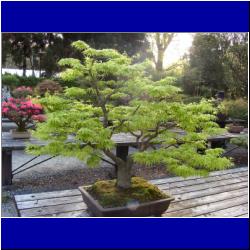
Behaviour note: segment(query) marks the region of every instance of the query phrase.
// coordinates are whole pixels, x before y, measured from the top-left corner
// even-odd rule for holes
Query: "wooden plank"
[[[181,210],[177,211],[169,212],[167,211],[164,215],[164,216],[171,217],[194,217],[199,216],[203,214],[213,212],[231,207],[235,206],[242,205],[248,202],[248,195],[243,195],[243,196],[225,200],[216,202],[209,204],[199,206],[191,208]]]
[[[61,197],[71,196],[75,195],[79,195],[81,194],[79,190],[77,189],[73,189],[71,190],[62,190],[49,192],[37,193],[30,194],[18,195],[15,196],[16,202],[24,201],[28,201],[42,199],[54,198]]]
[[[2,135],[2,148],[5,149],[20,150],[25,149],[27,143],[30,143],[42,146],[48,145],[48,141],[42,141],[34,138],[26,139],[22,139],[16,140],[12,138],[10,133],[8,132],[3,132]],[[128,133],[120,133],[118,134],[114,134],[111,139],[113,140],[116,145],[126,146],[133,145],[137,145],[136,138],[136,137]],[[70,142],[74,142],[74,136],[69,136],[67,141]],[[86,143],[82,143],[83,146]]]
[[[232,138],[236,138],[241,136],[244,134],[232,133],[228,132],[220,135],[211,136],[207,138],[207,141],[214,141],[223,140],[227,140]]]
[[[193,177],[184,179],[179,177],[168,178],[159,180],[155,183],[165,192],[170,192],[175,198],[165,216],[206,216],[246,216],[247,212],[246,210],[248,199],[246,198],[248,193],[248,167],[243,167],[241,168],[213,172],[207,178]],[[33,194],[17,195],[15,197],[19,211],[21,216],[28,217],[40,216],[65,217],[90,217],[86,210],[86,206],[78,189],[69,190],[46,192]],[[239,207],[238,211],[235,207]]]
[[[83,202],[78,202],[80,203],[65,204],[67,205],[62,204],[62,205],[51,206],[38,208],[33,208],[21,210],[20,209],[20,213],[22,217],[36,217],[48,215],[53,216],[53,214],[57,214],[60,213],[77,211],[86,209],[86,204]]]
[[[154,180],[150,180],[151,183],[158,185],[156,184],[170,183],[179,181],[190,180],[199,179],[204,177],[196,176],[192,176],[190,177],[185,178],[181,177],[175,177],[165,178]],[[242,167],[240,168],[235,168],[226,170],[216,171],[210,173],[209,176],[213,176],[224,175],[236,173],[241,172],[247,172],[248,174],[248,167]]]
[[[214,212],[201,215],[198,217],[237,217],[243,215],[245,215],[248,211],[248,203],[245,204],[236,206],[224,209]]]
[[[68,212],[58,213],[50,215],[52,217],[69,217],[73,218],[74,217],[90,217],[90,214],[85,210],[80,210],[78,211]],[[43,215],[45,216],[41,216],[43,217],[47,217],[49,215]]]
[[[223,175],[207,177],[205,178],[201,178],[193,180],[184,180],[180,182],[167,183],[163,184],[157,184],[159,188],[163,188],[166,186],[169,188],[184,187],[206,183],[216,182],[229,179],[237,179],[241,177],[247,177],[247,172],[239,172],[239,173]]]
[[[215,202],[232,198],[237,197],[239,197],[243,195],[247,195],[248,191],[247,188],[243,188],[243,189],[234,190],[230,192],[224,192],[216,194],[214,194],[198,198],[196,198],[185,200],[173,202],[170,205],[168,212],[171,212],[185,209],[203,205]]]
[[[249,218],[249,214],[247,213],[245,214],[243,214],[239,216],[237,216],[235,217],[242,218]]]
[[[171,186],[170,185],[164,186],[161,187],[161,189],[166,191],[173,195],[178,194],[186,193],[195,191],[200,190],[205,190],[216,187],[220,186],[224,186],[242,182],[248,181],[248,177],[241,177],[237,179],[228,179],[215,182],[198,184],[196,185],[180,187],[171,188]]]
[[[66,204],[75,203],[79,202],[83,202],[83,200],[81,195],[76,195],[78,196],[72,196],[56,198],[45,199],[39,200],[25,201],[17,202],[17,205],[18,209],[26,209],[30,208],[43,207],[55,205]]]
[[[23,201],[35,201],[45,199],[54,198],[65,197],[69,196],[80,195],[80,191],[77,189],[73,189],[75,190],[69,190],[57,191],[40,193],[30,194],[20,195],[16,195],[15,198],[17,203]],[[177,187],[172,189],[171,185],[170,183],[170,186],[166,186],[162,185],[159,187],[164,190],[169,189],[171,188],[171,193],[176,194],[180,192],[194,191],[195,190],[193,187],[195,186],[189,187],[188,187],[184,190],[183,188],[179,188],[178,185],[173,184],[174,187]],[[237,180],[231,180],[233,181],[228,180],[226,181],[230,181],[231,184],[237,182],[242,181],[242,178],[238,178]],[[225,184],[224,180],[220,182],[216,182],[216,185],[213,183],[210,187],[214,186],[214,185],[217,186],[222,183],[223,184]],[[195,185],[196,189],[197,189],[204,188],[204,185]],[[204,182],[205,179],[201,181],[202,183],[206,184],[205,187],[205,189],[208,185],[209,184]],[[176,193],[176,188],[178,188],[177,192]],[[184,185],[180,184],[181,187]]]
[[[16,195],[15,198],[17,202],[22,201],[28,201],[40,199],[45,199],[49,198],[62,197],[74,195],[80,195],[80,191],[78,189],[74,189],[72,190],[68,190],[56,191],[39,193],[29,194],[20,195]],[[173,178],[166,178],[166,180],[170,180],[175,178],[175,177]],[[162,188],[163,190],[164,186],[163,186],[159,188]],[[245,167],[242,169],[246,169]],[[178,176],[177,178],[179,178]],[[155,184],[157,184],[156,182]]]
[[[209,195],[225,192],[229,192],[237,189],[246,188],[247,190],[248,186],[248,182],[240,182],[238,183],[232,184],[230,185],[217,187],[205,189],[206,190],[197,190],[192,192],[177,194],[174,195],[175,201],[172,202],[178,201],[181,201],[189,199],[203,197]],[[168,193],[167,191],[166,193]]]

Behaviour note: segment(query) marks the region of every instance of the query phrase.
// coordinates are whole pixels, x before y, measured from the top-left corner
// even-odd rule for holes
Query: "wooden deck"
[[[168,217],[248,217],[248,167],[242,167],[228,170],[212,172],[207,178],[192,177],[184,179],[180,177],[167,178],[163,179],[154,180],[150,181],[163,190],[172,194],[175,198],[167,211],[163,216]],[[80,193],[77,189],[69,190],[49,192],[20,195],[15,196],[17,206],[20,216],[25,217],[90,217],[86,210],[86,206],[82,199]]]

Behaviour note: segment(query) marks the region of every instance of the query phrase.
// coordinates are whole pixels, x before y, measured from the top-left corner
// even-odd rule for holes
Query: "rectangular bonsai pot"
[[[172,197],[167,198],[149,202],[147,202],[132,206],[117,207],[111,208],[105,208],[100,205],[98,201],[93,198],[88,192],[86,189],[90,186],[81,186],[83,187],[79,187],[79,189],[83,197],[84,202],[87,204],[88,209],[92,216],[97,217],[143,217],[154,216],[158,217],[162,215],[168,208],[170,204],[170,202],[175,199]]]
[[[25,131],[21,132],[15,130],[17,129],[12,129],[11,131],[11,135],[13,139],[29,139],[31,137],[31,133],[29,131]]]

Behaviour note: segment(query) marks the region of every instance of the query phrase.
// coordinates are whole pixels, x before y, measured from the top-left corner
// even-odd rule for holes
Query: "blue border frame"
[[[165,32],[249,32],[249,2],[201,2],[197,1],[191,2],[26,2],[16,1],[9,2],[1,1],[2,23],[2,32]],[[249,249],[249,219],[126,219],[86,219],[82,218],[76,219],[13,219],[2,218],[1,222],[2,228],[2,245],[3,249],[108,249],[209,249]]]
[[[65,249],[77,249],[81,248],[88,249],[164,249],[168,248],[173,249],[248,249],[249,245],[249,219],[200,219],[161,218],[138,219],[140,218],[128,219],[117,218],[115,219],[88,219],[84,218],[74,219],[40,219],[2,219],[2,243],[4,249],[44,249],[48,248]]]
[[[55,2],[14,1],[8,2],[2,1],[2,32],[164,32],[248,32],[249,30],[249,2],[242,2],[238,1],[230,2],[203,2],[199,1],[189,2],[144,2],[140,1],[134,2],[107,2],[103,1],[95,2],[72,2]]]

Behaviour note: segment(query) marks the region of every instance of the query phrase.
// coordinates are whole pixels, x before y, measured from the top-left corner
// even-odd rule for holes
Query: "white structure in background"
[[[4,102],[8,100],[8,98],[10,98],[11,97],[10,90],[7,86],[2,86],[1,93],[1,101]]]
[[[2,68],[2,74],[8,73],[13,75],[17,74],[15,75],[22,76],[23,74],[23,70],[21,69],[16,69]],[[32,76],[32,70],[27,69],[26,72],[26,76]],[[39,77],[39,72],[38,70],[34,70],[35,77]],[[43,73],[46,71],[41,71],[41,73]]]

